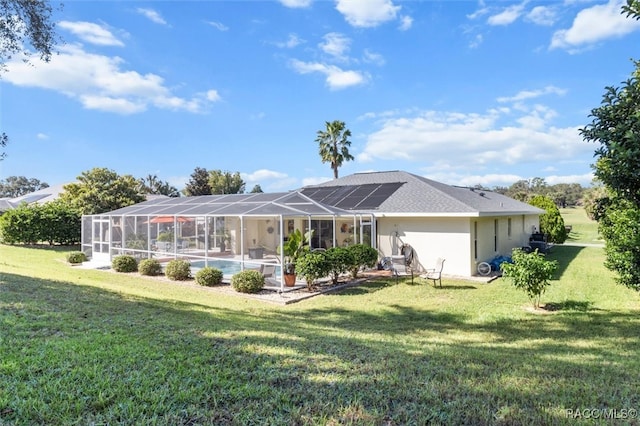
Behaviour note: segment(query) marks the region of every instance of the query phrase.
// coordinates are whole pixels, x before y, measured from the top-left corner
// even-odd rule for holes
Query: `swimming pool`
[[[205,262],[204,260],[191,262],[192,271],[194,272],[207,266],[218,269],[222,271],[224,276],[231,276],[241,271],[241,263],[238,261],[231,261],[219,260],[215,259],[213,260],[209,260]],[[260,269],[260,264],[256,263],[245,262],[245,269]],[[279,276],[280,272],[280,268],[279,264],[276,268],[276,276]]]

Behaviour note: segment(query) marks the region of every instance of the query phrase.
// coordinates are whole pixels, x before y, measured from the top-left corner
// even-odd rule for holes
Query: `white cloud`
[[[572,50],[576,48],[588,46],[610,38],[622,37],[634,31],[640,30],[640,21],[626,18],[621,12],[621,8],[624,3],[624,0],[610,0],[605,4],[598,4],[582,10],[576,15],[572,25],[569,29],[558,30],[553,34],[550,49],[560,48]]]
[[[213,21],[206,21],[207,24],[219,30],[220,31],[228,31],[229,29],[227,26],[219,22]]]
[[[318,185],[319,184],[327,182],[333,180],[333,178],[329,177],[306,177],[302,179],[302,186]]]
[[[396,20],[398,11],[402,8],[399,6],[395,6],[391,0],[336,0],[336,8],[345,18],[349,24],[355,27],[375,27],[389,21]]]
[[[333,90],[338,90],[353,86],[361,85],[367,83],[369,79],[368,75],[359,71],[343,70],[337,66],[324,64],[315,62],[305,62],[298,60],[293,60],[289,63],[295,71],[301,74],[316,73],[314,72],[324,74],[326,78],[326,84]]]
[[[400,19],[400,24],[399,28],[401,31],[405,31],[409,30],[412,26],[413,22],[413,18],[409,16],[402,16]]]
[[[567,183],[569,184],[574,183],[578,183],[584,186],[590,186],[595,176],[594,176],[593,172],[579,175],[556,175],[546,176],[545,180],[549,185],[553,185],[561,183]]]
[[[514,22],[522,15],[524,8],[526,2],[519,4],[510,6],[505,9],[501,12],[497,14],[490,16],[487,21],[489,25],[508,25]]]
[[[470,168],[479,169],[508,164],[539,161],[556,162],[573,158],[579,154],[591,154],[593,148],[584,143],[578,132],[578,127],[554,127],[547,122],[554,117],[555,112],[547,107],[535,106],[532,111],[518,116],[511,112],[500,109],[492,109],[482,114],[449,112],[426,111],[406,116],[397,116],[385,119],[381,123],[381,128],[368,136],[365,148],[357,158],[361,161],[373,161],[374,159],[416,161],[425,161],[440,168],[449,164],[460,165],[468,170]]]
[[[381,54],[365,49],[363,53],[363,61],[367,63],[372,63],[381,66],[385,64],[385,60],[383,56]]]
[[[486,7],[484,0],[480,0],[478,3],[478,10],[477,10],[471,14],[467,15],[467,19],[474,20],[489,13],[489,9],[490,8]]]
[[[496,100],[501,103],[510,102],[517,102],[525,100],[531,99],[550,94],[561,95],[566,94],[566,90],[553,86],[547,86],[542,89],[534,90],[524,90],[511,97],[500,97]]]
[[[300,38],[295,34],[291,33],[293,34],[290,34],[285,42],[280,42],[272,43],[275,45],[280,48],[294,48],[301,44],[305,42],[304,40]]]
[[[476,34],[469,44],[469,48],[474,49],[478,47],[482,44],[483,40],[483,35],[481,34]]]
[[[260,169],[250,173],[241,173],[242,179],[250,183],[258,183],[266,181],[275,180],[279,180],[288,178],[288,175],[284,173],[270,170],[266,169]]]
[[[18,58],[6,64],[11,72],[6,74],[5,81],[18,86],[35,87],[56,91],[79,101],[85,108],[125,114],[139,113],[151,106],[164,109],[202,112],[210,102],[220,100],[218,93],[214,90],[199,94],[190,99],[178,97],[166,86],[162,77],[152,73],[142,74],[135,71],[123,69],[124,60],[118,57],[111,57],[86,52],[78,45],[66,45],[61,47],[59,55],[54,55],[46,66],[39,67],[27,65]]]
[[[347,59],[345,55],[349,50],[351,41],[349,38],[340,33],[332,32],[333,33],[328,33],[323,36],[324,41],[318,45],[323,52],[333,57],[337,60],[345,60]]]
[[[50,137],[46,134],[42,133],[39,133],[36,135],[37,139],[42,140],[48,140],[49,138]]]
[[[312,2],[312,0],[280,0],[280,3],[286,7],[293,8],[305,8],[310,6]]]
[[[77,36],[82,40],[89,43],[105,46],[124,46],[124,43],[115,37],[110,31],[99,25],[94,23],[81,21],[74,22],[68,21],[62,21],[57,24],[57,26],[70,32]]]
[[[525,19],[538,25],[547,26],[551,26],[556,22],[557,18],[557,12],[554,7],[542,6],[535,6],[530,12],[526,14]]]
[[[217,90],[216,90],[213,89],[206,92],[205,96],[207,100],[212,102],[216,102],[221,100],[221,98]]]
[[[155,23],[163,25],[167,25],[167,23],[158,12],[152,9],[144,8],[137,8],[137,12],[150,20]]]

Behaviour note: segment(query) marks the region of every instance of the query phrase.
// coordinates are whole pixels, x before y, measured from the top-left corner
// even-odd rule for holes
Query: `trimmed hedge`
[[[213,286],[218,285],[222,283],[223,275],[222,271],[218,269],[211,267],[204,267],[197,272],[195,276],[195,280],[197,284],[204,286]]]
[[[191,276],[191,264],[185,260],[175,259],[170,261],[169,261],[165,269],[165,274],[168,278],[172,280],[181,281],[188,280]]]
[[[127,255],[120,255],[113,258],[112,263],[112,268],[117,272],[129,273],[138,271],[138,265],[136,260],[133,256]]]
[[[138,267],[138,271],[141,275],[152,276],[158,275],[162,274],[162,269],[161,265],[157,259],[144,259],[140,261]]]
[[[81,215],[70,206],[59,200],[55,200],[42,205],[36,204],[21,204],[17,208],[9,210],[0,216],[0,240],[6,244],[34,244],[45,242],[52,244],[59,244],[70,245],[80,242],[81,234]]]
[[[231,283],[232,286],[236,291],[244,293],[256,293],[260,291],[264,286],[265,281],[263,275],[259,271],[253,270],[244,270],[232,276]]]
[[[71,264],[80,264],[85,261],[87,261],[87,258],[84,252],[78,251],[75,251],[67,253],[66,258],[67,262]]]

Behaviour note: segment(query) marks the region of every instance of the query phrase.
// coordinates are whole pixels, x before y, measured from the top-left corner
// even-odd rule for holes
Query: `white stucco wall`
[[[382,256],[387,256],[399,254],[400,246],[404,243],[410,244],[414,249],[420,270],[434,267],[438,256],[446,259],[444,273],[469,276],[469,270],[469,241],[470,235],[468,218],[378,218],[377,226],[378,232],[378,247]]]
[[[525,246],[534,227],[539,227],[538,215],[514,215],[514,216],[462,218],[450,217],[378,217],[377,222],[378,238],[377,245],[382,256],[399,255],[400,247],[404,242],[414,247],[419,269],[433,268],[438,257],[446,259],[443,273],[449,275],[471,276],[476,274],[476,267],[479,262],[492,260],[496,255],[510,255],[514,248]]]

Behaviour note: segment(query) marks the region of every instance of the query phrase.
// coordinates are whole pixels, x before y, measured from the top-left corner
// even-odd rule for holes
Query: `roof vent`
[[[483,197],[485,196],[485,192],[480,192],[479,195]]]

